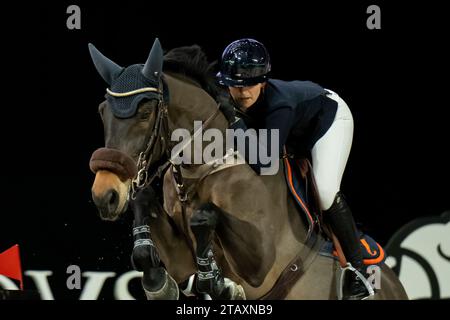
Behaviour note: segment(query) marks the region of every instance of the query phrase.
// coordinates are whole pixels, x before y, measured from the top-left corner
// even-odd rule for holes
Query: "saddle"
[[[292,196],[300,210],[303,214],[302,218],[308,222],[308,236],[316,230],[323,233],[327,239],[331,239],[328,229],[322,225],[321,211],[318,202],[318,196],[312,174],[312,168],[308,159],[296,159],[284,157],[285,176],[288,187]],[[384,250],[372,237],[358,230],[358,232],[365,265],[378,265],[384,262],[386,257]],[[327,240],[322,247],[319,254],[337,259],[338,255],[331,240]]]

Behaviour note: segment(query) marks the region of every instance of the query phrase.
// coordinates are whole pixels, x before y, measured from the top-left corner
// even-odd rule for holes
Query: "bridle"
[[[165,169],[171,164],[175,167],[181,166],[173,162],[173,158],[186,148],[192,140],[203,128],[207,127],[219,112],[220,104],[215,111],[202,125],[196,132],[193,132],[187,142],[171,156],[170,137],[168,118],[168,88],[163,79],[159,80],[159,88],[153,87],[146,87],[123,93],[116,93],[106,88],[108,94],[114,97],[125,97],[146,92],[154,92],[158,93],[157,113],[154,125],[149,129],[147,135],[149,137],[144,140],[144,145],[139,154],[137,162],[137,172],[136,176],[132,178],[130,189],[127,196],[133,200],[135,200],[137,191],[146,187],[153,182],[156,177],[160,178]],[[162,152],[166,154],[162,159],[152,164],[152,160],[155,153],[158,140],[160,142]]]
[[[159,88],[153,87],[146,87],[123,93],[112,92],[110,89],[106,89],[107,93],[114,97],[126,97],[147,92],[156,92],[158,95],[158,102],[156,107],[157,111],[156,119],[153,126],[149,129],[144,142],[144,146],[140,149],[142,150],[139,154],[137,162],[137,173],[132,179],[130,188],[132,193],[128,192],[128,197],[134,200],[136,196],[137,191],[149,185],[156,177],[160,177],[162,173],[168,165],[170,161],[163,161],[162,165],[159,162],[152,165],[153,154],[154,154],[158,140],[162,144],[161,149],[166,151],[167,156],[170,149],[166,147],[169,140],[168,119],[168,113],[167,109],[168,105],[164,98],[164,93],[163,89],[164,85],[162,79],[160,82]]]

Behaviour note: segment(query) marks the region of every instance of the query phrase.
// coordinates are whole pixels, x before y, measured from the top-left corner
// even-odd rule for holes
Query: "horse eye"
[[[139,119],[142,120],[147,120],[149,119],[151,115],[151,111],[146,111],[139,113]]]
[[[147,101],[141,105],[138,112],[138,119],[142,121],[145,121],[149,119],[152,114],[154,110],[154,107],[152,102],[151,101]]]

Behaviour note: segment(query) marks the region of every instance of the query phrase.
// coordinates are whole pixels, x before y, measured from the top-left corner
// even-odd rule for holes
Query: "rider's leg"
[[[337,112],[333,123],[326,133],[318,140],[312,149],[311,153],[313,170],[318,190],[321,209],[324,211],[324,217],[339,240],[347,260],[351,263],[354,268],[363,273],[363,258],[359,240],[356,231],[355,223],[350,209],[339,190],[342,178],[350,151],[353,137],[353,119],[350,111],[347,105],[338,95],[333,92],[329,97],[338,103]],[[350,294],[347,298],[358,298],[365,295],[366,290],[361,282],[354,278],[350,284]]]
[[[324,211],[324,218],[331,227],[337,238],[338,238],[347,261],[350,262],[353,267],[363,275],[366,275],[359,238],[357,235],[357,231],[351,211],[341,192],[338,192],[332,205],[329,209]],[[360,299],[367,296],[368,292],[365,286],[356,276],[357,275],[351,272],[348,292],[344,299]]]

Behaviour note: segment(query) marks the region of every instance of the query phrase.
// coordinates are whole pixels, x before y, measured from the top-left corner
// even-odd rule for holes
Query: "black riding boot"
[[[324,217],[331,227],[332,230],[338,239],[342,247],[342,249],[347,260],[357,270],[362,274],[366,276],[362,253],[355,223],[350,209],[341,192],[338,192],[331,207],[327,210],[324,211]],[[343,299],[348,300],[358,300],[368,296],[369,294],[364,284],[359,279],[354,272],[351,272],[347,290],[345,290]]]

